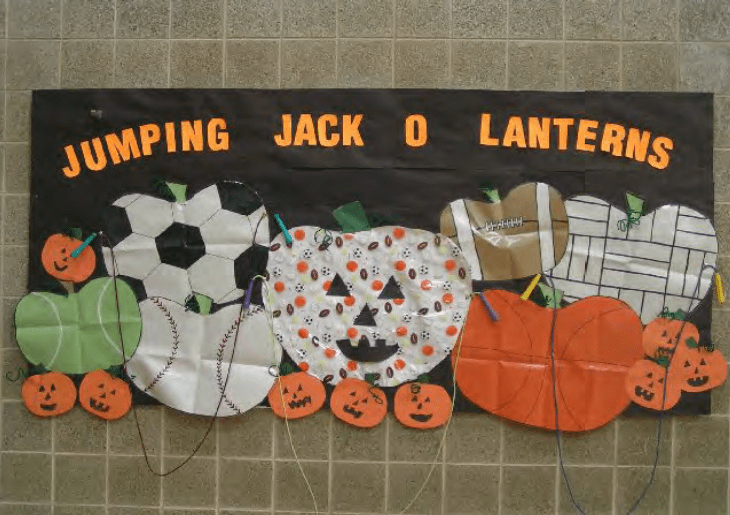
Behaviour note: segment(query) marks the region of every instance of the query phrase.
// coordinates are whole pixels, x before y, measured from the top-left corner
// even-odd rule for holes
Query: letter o
[[[425,116],[418,114],[408,115],[405,121],[405,140],[407,145],[411,147],[420,147],[426,144],[428,137],[427,122]]]

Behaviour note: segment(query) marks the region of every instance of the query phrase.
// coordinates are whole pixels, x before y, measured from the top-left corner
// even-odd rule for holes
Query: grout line
[[[499,456],[499,480],[497,492],[497,511],[498,515],[502,515],[502,501],[503,495],[502,493],[504,481],[504,460],[505,438],[505,430],[504,421],[500,419],[500,433]]]
[[[118,7],[117,2],[118,1],[114,0],[113,7],[113,44],[112,51],[113,49],[112,58],[112,86],[116,86],[116,67],[117,45],[117,27]]]
[[[55,508],[56,488],[55,478],[56,470],[55,442],[56,440],[56,417],[53,417],[51,421],[51,515],[54,515]]]
[[[282,58],[283,52],[283,45],[284,37],[283,39],[284,25],[284,15],[283,13],[284,9],[283,0],[279,0],[278,4],[279,4],[280,11],[279,15],[280,27],[279,29],[280,33],[278,38],[279,42],[278,53],[278,70],[279,74],[278,79],[278,88],[282,89],[283,79],[283,62]],[[273,504],[272,509],[273,511]]]
[[[505,74],[504,85],[505,89],[509,88],[509,69],[510,64],[509,60],[510,54],[510,18],[511,4],[510,0],[507,0],[506,20],[505,55]],[[500,468],[500,478],[501,476],[501,466]]]
[[[62,67],[63,55],[63,12],[64,0],[60,0],[59,5],[60,5],[59,20],[60,25],[59,28],[59,38],[58,45],[59,49],[58,62],[58,82],[57,87],[61,86]]]
[[[561,81],[561,85],[560,89],[565,90],[566,82],[566,11],[565,0],[563,0],[562,3],[562,62]],[[556,506],[556,514],[557,512],[557,504]]]
[[[619,430],[619,418],[616,418],[614,425],[614,451],[613,456],[614,460],[612,474],[612,512],[617,514],[617,503],[618,481],[618,452]]]
[[[670,459],[670,463],[669,472],[670,476],[669,501],[669,515],[674,515],[674,502],[675,472],[675,453],[676,431],[676,421],[675,417],[671,417],[671,436]]]
[[[555,443],[556,448],[555,465],[555,475],[554,498],[554,511],[555,515],[559,514],[560,493],[561,487],[561,472],[559,458],[559,453],[557,447],[557,440]],[[560,445],[564,444],[565,440],[563,439]],[[567,484],[565,487],[567,488]]]
[[[447,461],[448,433],[452,428],[448,427],[444,436],[445,440],[442,453],[441,476],[441,514],[447,514],[447,490],[446,486],[447,484],[446,479]],[[453,423],[453,411],[451,414],[451,421],[448,422],[449,426]]]
[[[447,47],[447,64],[448,68],[447,73],[447,88],[453,88],[453,0],[449,0],[449,25]]]
[[[167,87],[170,88],[171,86],[171,58],[172,36],[172,12],[173,8],[172,4],[172,0],[169,0],[168,7],[169,5],[168,20],[168,35],[167,39],[168,45],[168,51],[167,74]]]
[[[335,87],[338,87],[340,85],[339,76],[339,46],[340,42],[339,33],[339,0],[335,0],[335,57],[335,64],[334,62],[335,70]]]
[[[389,443],[390,439],[390,426],[391,422],[390,418],[386,413],[385,421],[385,452],[384,493],[384,507],[385,513],[388,513],[389,506],[390,480],[389,461],[390,447]]]
[[[269,511],[271,515],[275,515],[275,476],[274,465],[276,457],[276,431],[277,433],[276,417],[271,417],[271,429],[272,427],[271,436],[272,439],[271,444],[270,458],[271,468],[271,484],[270,503],[270,507]]]
[[[220,471],[221,467],[220,462],[220,438],[219,425],[220,419],[216,417],[215,422],[215,439],[216,443],[215,464],[215,496],[214,501],[215,513],[219,513],[220,482]]]
[[[395,72],[396,66],[396,43],[397,11],[396,0],[392,0],[392,28],[391,69],[391,79],[392,83],[391,87],[396,88],[396,76]]]
[[[328,432],[329,443],[328,446],[328,484],[327,489],[328,495],[327,499],[328,499],[327,513],[330,513],[334,511],[333,491],[333,462],[332,455],[333,457],[334,423],[334,417],[329,417]],[[387,439],[386,441],[386,447],[387,445]]]
[[[109,421],[105,421],[106,435],[106,439],[105,452],[106,456],[105,485],[105,501],[106,509],[105,511],[108,515],[109,497],[109,474],[110,476],[109,467],[109,449],[110,445],[109,434]]]
[[[160,488],[159,507],[161,515],[164,507],[164,481],[165,477],[162,475],[165,471],[165,450],[164,446],[165,416],[164,417],[165,409],[166,408],[162,407],[159,411],[160,434],[159,441],[160,476],[159,478]]]
[[[619,40],[618,44],[619,54],[619,91],[623,91],[623,49],[624,35],[623,12],[623,0],[619,1]]]
[[[226,87],[227,77],[227,18],[228,0],[223,0],[223,6],[222,29],[222,73],[222,87]]]

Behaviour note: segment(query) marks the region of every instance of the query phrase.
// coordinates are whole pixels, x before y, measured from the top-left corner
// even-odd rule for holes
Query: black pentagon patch
[[[112,206],[104,210],[103,221],[104,233],[109,239],[113,247],[122,241],[132,233],[131,225],[125,209],[117,206]]]
[[[242,290],[247,290],[252,279],[256,276],[265,274],[268,257],[268,248],[257,244],[255,244],[244,251],[234,262],[234,275],[236,283],[236,287]],[[263,300],[261,294],[261,286],[258,281],[254,289],[251,299],[253,304],[263,305]]]
[[[184,269],[188,268],[205,254],[205,246],[199,228],[175,222],[156,238],[155,241],[161,262]]]
[[[242,183],[232,182],[217,183],[218,191],[222,209],[227,210],[242,215],[250,215],[259,208],[262,204],[252,190]]]

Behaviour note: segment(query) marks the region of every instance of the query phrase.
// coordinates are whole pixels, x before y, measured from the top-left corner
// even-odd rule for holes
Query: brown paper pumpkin
[[[344,422],[357,427],[368,428],[377,426],[385,418],[387,411],[387,399],[384,392],[380,389],[363,380],[352,378],[346,378],[339,382],[333,391],[330,400],[330,411],[338,418]]]
[[[699,342],[699,332],[696,326],[692,323],[681,320],[659,317],[650,322],[644,329],[642,335],[642,345],[647,356],[657,359],[662,358],[670,358],[676,347],[678,341],[686,341],[689,337]]]
[[[394,413],[399,422],[407,427],[422,429],[429,429],[439,427],[448,421],[451,411],[451,399],[447,391],[442,386],[430,384],[416,383],[407,383],[397,389],[394,399]]]
[[[127,383],[121,379],[115,378],[105,371],[98,370],[86,374],[79,388],[79,399],[82,407],[87,411],[101,418],[108,420],[114,420],[123,417],[131,407],[131,392]]]
[[[326,399],[326,391],[321,381],[305,372],[299,372],[278,377],[268,394],[268,400],[274,414],[279,417],[291,420],[306,417],[318,411],[323,405]]]
[[[688,392],[700,392],[709,390],[723,384],[727,377],[727,365],[723,354],[717,349],[709,350],[702,346],[690,347],[684,340],[678,345],[671,363],[670,372],[672,378],[676,376],[676,380],[682,390]]]
[[[76,388],[69,376],[56,372],[50,372],[42,374],[33,375],[25,379],[21,388],[21,396],[25,406],[32,414],[42,417],[51,417],[65,413],[72,409],[75,403],[77,394]]]
[[[668,410],[675,406],[681,397],[681,390],[677,381],[673,380],[673,374],[667,375],[667,369],[655,362],[647,359],[641,359],[630,367],[627,373],[625,383],[626,391],[632,401],[641,406],[655,410]],[[666,384],[666,395],[665,392],[665,380]]]
[[[84,242],[60,233],[51,235],[45,242],[41,255],[41,261],[47,273],[59,280],[80,283],[87,279],[93,272],[96,266],[96,256],[94,250],[89,246],[83,249],[75,258],[70,254]]]

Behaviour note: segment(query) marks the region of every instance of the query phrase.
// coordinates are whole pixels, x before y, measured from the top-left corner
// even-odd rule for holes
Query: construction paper
[[[147,296],[163,297],[183,305],[192,292],[206,295],[218,303],[229,302],[241,297],[252,277],[264,271],[267,254],[265,248],[269,241],[269,227],[265,208],[246,185],[234,182],[222,182],[204,188],[187,201],[179,202],[137,193],[124,195],[116,200],[105,211],[105,229],[112,242],[112,249],[104,245],[103,253],[107,271],[113,273],[112,250],[116,263],[116,274],[141,281]],[[178,195],[183,195],[178,186]]]
[[[448,393],[442,386],[415,382],[401,385],[396,391],[394,398],[394,413],[396,418],[403,426],[416,429],[430,429],[442,426],[447,423],[451,415],[452,402]]]
[[[310,226],[289,228],[294,240],[290,247],[281,234],[272,241],[268,270],[273,286],[271,299],[265,299],[267,308],[273,312],[275,337],[300,368],[330,384],[335,384],[347,377],[363,379],[373,373],[379,386],[394,386],[428,372],[448,356],[458,337],[471,294],[468,266],[458,248],[448,238],[422,230],[389,226],[353,233],[331,232],[332,242],[326,247],[317,236],[322,229]]]
[[[667,368],[651,360],[643,359],[638,361],[628,369],[625,381],[625,387],[631,401],[643,407],[658,411],[665,411],[671,409],[678,403],[681,396],[681,389],[677,375],[672,372],[668,373]]]
[[[143,324],[139,348],[127,364],[127,373],[137,387],[166,405],[188,413],[213,416],[223,396],[217,415],[225,417],[240,414],[257,405],[266,397],[275,380],[274,370],[281,360],[281,347],[272,338],[270,325],[262,308],[253,305],[240,319],[241,306],[236,304],[227,306],[209,315],[201,315],[165,298],[153,297],[140,302],[140,310]],[[235,347],[232,365],[230,360]]]
[[[665,205],[639,218],[636,224],[623,230],[620,222],[626,218],[626,213],[596,197],[581,195],[569,199],[565,202],[570,228],[568,247],[562,260],[551,272],[555,287],[563,291],[568,302],[594,295],[618,298],[630,305],[640,316],[643,322],[647,323],[659,315],[663,309],[691,311],[699,305],[699,300],[706,295],[712,283],[713,269],[701,270],[704,264],[715,265],[718,251],[717,235],[709,219],[696,210],[680,205]],[[695,294],[699,280],[699,292]]]
[[[387,414],[388,404],[387,398],[383,390],[363,380],[352,378],[345,378],[337,384],[331,395],[330,402],[330,410],[339,420],[356,427],[371,428],[380,424]]]
[[[38,374],[27,377],[23,382],[21,389],[21,397],[27,410],[37,416],[42,417],[58,416],[71,410],[75,404],[77,395],[76,387],[69,377],[56,371],[42,374]]]
[[[131,410],[132,400],[130,388],[124,380],[112,376],[104,370],[96,370],[85,375],[79,387],[79,400],[83,409],[96,416],[106,420],[115,420],[121,418]]]
[[[334,210],[333,214],[343,232],[355,232],[370,229],[367,216],[362,205],[358,202],[352,202]]]
[[[501,318],[494,322],[478,298],[472,301],[466,323],[460,350],[452,353],[458,388],[471,402],[496,415],[528,425],[551,429],[556,428],[551,357],[551,331],[554,309],[541,307],[510,292],[492,289],[484,294]],[[591,297],[557,310],[554,336],[555,368],[560,429],[566,431],[587,431],[602,426],[620,414],[630,403],[625,387],[626,370],[643,357],[641,338],[642,327],[639,319],[630,307],[621,301],[604,297]]]
[[[323,383],[318,379],[304,372],[298,372],[278,377],[268,393],[268,401],[274,414],[280,418],[292,420],[306,417],[316,412],[323,406],[327,396]]]
[[[670,370],[670,381],[676,381],[679,388],[686,392],[703,392],[721,386],[727,380],[727,363],[722,353],[713,346],[709,348],[700,344],[690,345],[690,340],[684,339],[679,342],[671,361]]]
[[[46,272],[60,281],[69,281],[75,283],[83,282],[92,274],[96,266],[96,255],[93,248],[87,246],[78,253],[77,249],[85,243],[75,238],[70,237],[64,234],[53,234],[45,241],[41,257]]]
[[[138,346],[141,330],[140,312],[133,290],[121,279],[116,280],[120,314],[118,318],[114,281],[110,278],[98,278],[89,282],[76,293],[70,293],[66,296],[45,292],[30,292],[18,303],[15,313],[16,340],[26,359],[34,365],[42,365],[45,369],[70,374],[78,374],[122,364],[125,356],[130,357]]]
[[[467,260],[474,280],[498,281],[523,278],[551,269],[562,258],[566,248],[568,233],[567,215],[559,192],[545,183],[527,183],[514,188],[503,200],[492,203],[461,199],[453,201],[441,214],[441,232],[450,237],[459,245]]]

